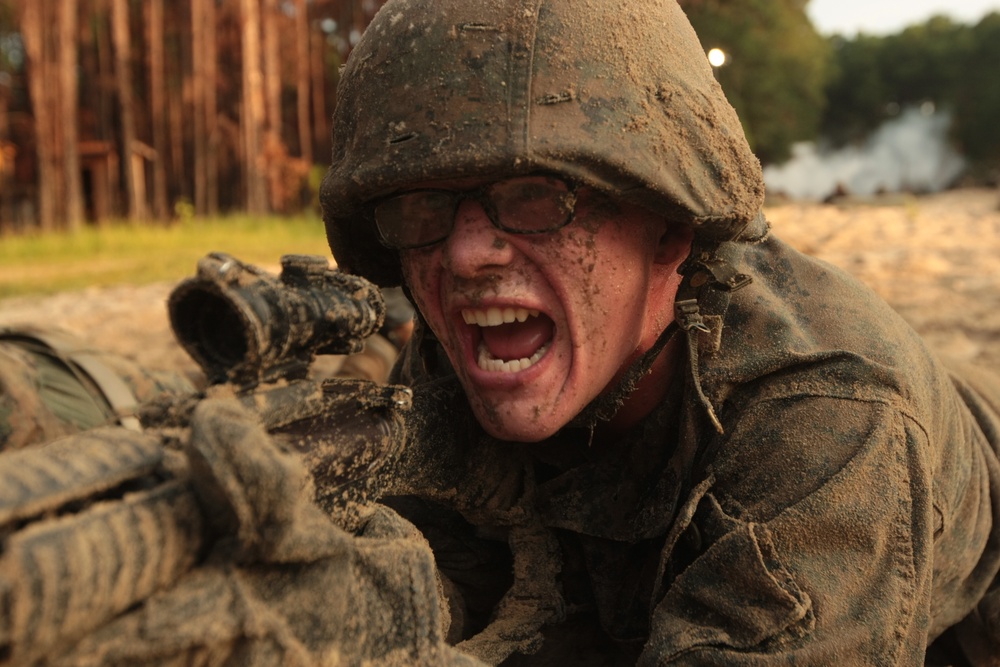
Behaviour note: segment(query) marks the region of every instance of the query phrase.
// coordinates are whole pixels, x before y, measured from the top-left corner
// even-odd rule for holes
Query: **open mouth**
[[[462,309],[462,315],[465,323],[478,328],[478,339],[476,343],[476,361],[479,368],[487,372],[515,373],[525,370],[536,364],[549,350],[554,332],[554,323],[549,317],[536,310],[512,307],[491,307],[484,309]]]

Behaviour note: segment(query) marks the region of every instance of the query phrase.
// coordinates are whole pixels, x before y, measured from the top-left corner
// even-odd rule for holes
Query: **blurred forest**
[[[383,0],[0,0],[0,234],[32,230],[69,230],[115,218],[150,221],[242,211],[254,214],[300,211],[311,206],[330,150],[329,133],[339,68]],[[681,0],[706,49],[722,49],[727,60],[714,71],[744,123],[751,145],[765,165],[787,160],[794,142],[820,139],[834,146],[861,141],[875,128],[912,105],[951,113],[953,143],[968,162],[967,177],[978,183],[996,182],[1000,160],[1000,13],[989,14],[976,25],[956,24],[941,16],[892,36],[825,37],[818,34],[805,13],[807,0]]]
[[[0,0],[0,233],[37,228],[41,230],[72,229],[113,218],[166,221],[174,217],[244,211],[253,214],[298,211],[306,207],[329,158],[329,135],[338,69],[384,0]]]

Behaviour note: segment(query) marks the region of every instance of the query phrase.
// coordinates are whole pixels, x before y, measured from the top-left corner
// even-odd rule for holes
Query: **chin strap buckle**
[[[675,302],[675,318],[679,325],[687,334],[691,380],[697,396],[715,430],[720,434],[724,434],[724,429],[719,420],[712,404],[702,388],[699,367],[699,359],[698,332],[711,333],[711,329],[705,322],[700,310],[697,299],[686,299]]]
[[[683,330],[688,331],[696,330],[705,333],[711,333],[711,330],[705,322],[701,314],[697,299],[686,299],[675,303],[675,316],[679,325]]]

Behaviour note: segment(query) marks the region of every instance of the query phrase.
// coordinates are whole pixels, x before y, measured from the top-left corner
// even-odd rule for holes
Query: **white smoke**
[[[929,102],[919,108],[907,108],[895,118],[884,123],[861,145],[832,150],[820,150],[812,141],[793,145],[791,160],[782,165],[764,167],[764,177],[769,193],[786,195],[795,199],[822,200],[839,191],[852,195],[867,196],[882,192],[937,192],[951,185],[961,173],[965,165],[964,159],[952,148],[947,139],[951,118],[948,112],[936,112]]]

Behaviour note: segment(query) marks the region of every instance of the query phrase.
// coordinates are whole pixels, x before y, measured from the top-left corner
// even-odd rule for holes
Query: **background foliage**
[[[717,69],[717,77],[742,119],[750,144],[765,164],[785,161],[794,142],[820,139],[835,146],[861,142],[882,123],[893,118],[910,105],[952,113],[952,136],[957,149],[970,162],[969,179],[978,182],[996,183],[1000,161],[1000,13],[989,14],[974,25],[959,24],[940,16],[888,36],[821,37],[806,16],[807,0],[681,0],[706,49],[717,47],[728,53],[727,64]]]
[[[749,143],[763,163],[781,162],[789,156],[792,142],[815,138],[825,102],[824,85],[828,63],[828,44],[816,31],[805,12],[807,0],[690,0],[683,5],[705,48],[721,48],[727,55],[727,63],[715,69],[719,81],[743,122]]]
[[[821,127],[822,134],[837,144],[859,141],[882,122],[896,115],[906,106],[933,105],[928,108],[950,111],[953,117],[952,136],[959,151],[970,161],[972,178],[991,181],[996,179],[996,171],[1000,166],[1000,62],[1000,13],[990,13],[974,26],[957,24],[944,17],[937,17],[896,34],[882,37],[862,36],[849,40],[837,37],[832,39],[832,75],[826,87],[827,106]]]

